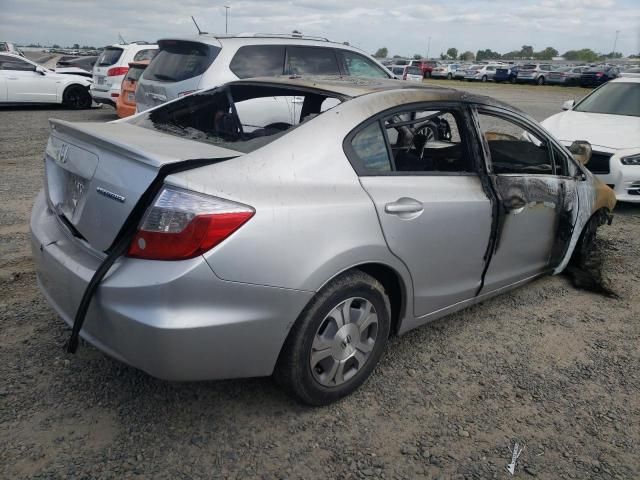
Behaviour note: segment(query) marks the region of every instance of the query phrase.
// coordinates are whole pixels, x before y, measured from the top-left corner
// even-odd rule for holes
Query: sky
[[[387,47],[390,55],[410,56],[415,54],[434,57],[454,46],[458,51],[488,49],[503,53],[519,49],[524,45],[532,45],[536,51],[552,46],[561,52],[588,47],[603,54],[612,51],[618,30],[617,50],[626,55],[640,53],[640,0],[450,0],[446,1],[416,0],[298,0],[283,1],[253,0],[218,2],[210,0],[0,0],[0,41],[12,41],[22,45],[32,43],[70,45],[74,44],[100,46],[117,43],[119,33],[127,41],[142,40],[153,41],[165,37],[191,35],[196,33],[189,15],[195,16],[202,30],[212,33],[225,33],[225,5],[229,6],[229,32],[289,33],[294,29],[308,35],[319,35],[339,42],[347,41],[371,54],[381,47]]]

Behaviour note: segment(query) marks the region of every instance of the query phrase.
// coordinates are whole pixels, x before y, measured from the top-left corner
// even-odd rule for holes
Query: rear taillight
[[[107,70],[107,76],[115,76],[124,75],[128,72],[129,68],[127,67],[114,67]]]
[[[164,186],[156,197],[153,203],[147,210],[129,247],[128,256],[136,258],[159,260],[180,260],[192,258],[209,250],[223,241],[250,219],[255,213],[254,209],[246,205],[170,186]]]
[[[405,72],[403,75],[403,80],[406,80],[407,79],[407,75]]]
[[[604,75],[604,73],[602,72],[598,72],[597,74],[596,72],[596,77],[600,77]]]

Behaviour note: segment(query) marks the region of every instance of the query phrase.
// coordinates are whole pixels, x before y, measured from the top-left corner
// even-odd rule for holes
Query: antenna
[[[192,15],[191,18],[197,30],[199,35],[206,34],[208,33],[201,30],[198,25],[194,17]]]
[[[118,36],[121,43],[126,45],[127,43],[121,35],[122,34],[118,33]]]

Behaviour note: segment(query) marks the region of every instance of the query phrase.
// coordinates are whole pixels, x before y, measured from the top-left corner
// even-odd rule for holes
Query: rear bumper
[[[129,105],[119,100],[116,103],[116,112],[119,118],[124,118],[136,114],[136,105]]]
[[[92,84],[89,89],[92,99],[97,103],[105,103],[110,105],[114,107],[116,106],[116,101],[119,96],[120,92],[120,86],[111,85],[111,87],[107,90],[102,89],[98,89],[96,85]]]
[[[314,293],[225,281],[217,278],[201,256],[190,260],[175,262],[148,261],[125,258],[118,260],[99,288],[91,303],[81,334],[83,338],[107,354],[159,378],[170,380],[201,380],[270,375],[290,327]],[[39,193],[34,206],[31,219],[31,245],[39,286],[54,310],[70,325],[87,284],[101,261],[67,232],[55,215],[47,208],[43,192]]]

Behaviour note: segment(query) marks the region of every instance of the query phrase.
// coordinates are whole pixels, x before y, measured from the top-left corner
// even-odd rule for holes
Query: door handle
[[[385,206],[385,213],[399,216],[401,218],[409,219],[417,217],[424,209],[423,204],[415,199],[404,197],[394,202],[388,203]]]

